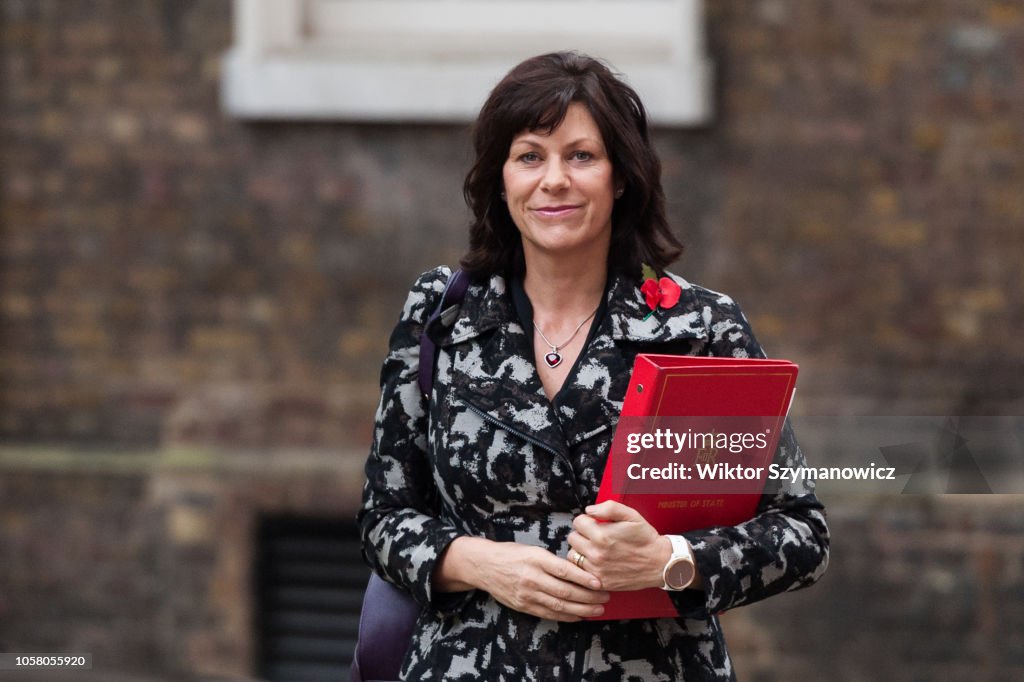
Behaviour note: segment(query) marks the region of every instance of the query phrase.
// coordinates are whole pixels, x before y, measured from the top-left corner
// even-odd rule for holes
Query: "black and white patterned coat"
[[[635,355],[640,352],[747,357],[764,356],[738,306],[729,298],[674,277],[684,290],[678,305],[650,316],[636,280],[618,276],[609,285],[606,315],[567,381],[556,409],[546,397],[533,362],[533,337],[523,329],[502,276],[470,287],[453,326],[428,329],[440,349],[431,401],[424,400],[417,383],[420,333],[451,272],[440,267],[421,276],[412,288],[392,337],[381,375],[382,391],[359,520],[366,559],[379,574],[408,590],[423,607],[401,674],[408,680],[584,680],[591,681],[726,680],[735,678],[716,613],[814,583],[827,566],[829,538],[822,506],[813,495],[764,494],[755,518],[743,524],[687,533],[706,589],[672,594],[681,614],[675,619],[558,623],[508,609],[480,590],[446,594],[433,591],[430,577],[439,556],[453,539],[463,534],[539,546],[565,557],[572,519],[594,501]],[[786,466],[803,465],[803,456],[787,427],[775,459]]]

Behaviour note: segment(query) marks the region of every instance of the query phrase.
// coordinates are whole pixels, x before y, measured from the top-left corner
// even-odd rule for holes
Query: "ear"
[[[613,177],[613,184],[614,188],[613,193],[615,199],[621,198],[623,196],[625,189],[625,182],[620,176],[618,172],[614,172]]]

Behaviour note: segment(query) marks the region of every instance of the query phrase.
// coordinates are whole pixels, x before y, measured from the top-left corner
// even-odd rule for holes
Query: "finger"
[[[539,607],[555,612],[582,617],[592,617],[603,612],[602,605],[608,601],[610,594],[606,592],[587,590],[583,590],[568,583],[555,584],[548,590],[541,589],[536,595],[536,602]]]
[[[551,620],[561,622],[578,622],[583,619],[581,616],[555,611],[536,605],[524,610],[525,612],[543,619]]]
[[[584,604],[568,602],[563,602],[560,600],[551,600],[552,607],[540,605],[539,609],[553,615],[546,616],[556,620],[569,621],[573,621],[591,617],[596,617],[602,615],[604,611],[603,605],[597,604]]]
[[[545,566],[545,570],[551,575],[559,580],[580,586],[587,591],[600,590],[602,586],[599,578],[586,570],[586,554],[570,547],[569,556],[565,559],[555,558],[557,563]],[[577,561],[581,554],[584,559]]]
[[[602,524],[593,517],[584,514],[574,518],[572,525],[575,532],[587,539],[592,541],[602,536],[607,530],[603,527],[608,524]],[[570,544],[576,545],[570,539]]]
[[[525,600],[550,610],[571,612],[580,615],[590,615],[590,611],[579,607],[589,607],[607,602],[611,598],[608,592],[590,588],[567,580],[565,576],[578,573],[584,575],[588,584],[593,584],[595,577],[573,566],[566,560],[558,559],[559,566],[553,572],[549,573],[543,570],[532,576],[528,587],[524,594]]]
[[[578,538],[576,546],[571,546],[567,553],[566,558],[570,563],[578,568],[582,568],[586,557],[586,552],[589,551],[590,544],[584,538]]]
[[[528,600],[522,601],[513,600],[509,601],[498,599],[502,604],[521,612],[530,614],[541,618],[563,622],[572,622],[580,620],[585,614],[572,613],[566,610],[561,601],[553,597],[543,595],[538,591],[534,591]]]
[[[623,532],[630,529],[615,525],[602,524],[592,519],[579,521],[579,527],[583,530],[570,533],[568,540],[571,547],[587,556],[591,563],[600,564],[603,560],[604,555],[625,538],[629,537],[631,533]],[[633,524],[622,524],[626,526]]]
[[[575,566],[591,574],[595,575],[592,569],[601,562],[596,560],[604,553],[599,548],[598,544],[582,536],[575,534],[570,534],[569,539],[569,543],[571,547],[567,557],[570,562]],[[576,560],[579,555],[583,555],[584,559],[578,562]]]
[[[509,595],[510,599],[498,599],[509,607],[540,617],[565,622],[577,621],[582,618],[598,616],[603,610],[600,606],[610,598],[610,593],[592,588],[598,582],[592,575],[578,568],[567,560],[545,551],[531,552],[527,570],[529,577],[524,576],[525,582],[518,590],[519,598]]]
[[[586,514],[596,519],[604,521],[634,521],[642,518],[639,513],[633,508],[613,500],[607,500],[599,504],[589,505],[585,510]]]
[[[566,599],[588,603],[604,603],[607,592],[602,592],[602,585],[599,577],[586,570],[587,563],[586,555],[573,550],[571,559],[558,559],[557,564],[546,569],[555,583],[548,583],[544,586],[547,591]],[[557,589],[567,587],[571,588],[570,592],[562,593]]]

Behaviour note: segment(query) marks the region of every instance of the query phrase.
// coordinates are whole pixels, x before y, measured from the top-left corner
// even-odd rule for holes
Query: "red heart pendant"
[[[556,352],[550,352],[544,356],[544,360],[550,368],[554,368],[561,364],[562,360],[562,356]]]

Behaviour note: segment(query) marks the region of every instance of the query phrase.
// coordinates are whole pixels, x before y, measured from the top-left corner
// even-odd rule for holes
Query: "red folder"
[[[767,470],[773,458],[795,388],[798,366],[786,360],[706,357],[640,354],[636,359],[620,419],[596,501],[614,499],[636,509],[662,534],[676,534],[708,527],[735,525],[754,517],[766,477],[725,481],[699,479],[696,464],[701,463],[705,474],[717,463]],[[667,483],[637,482],[624,475],[627,463],[642,464],[647,453],[633,454],[627,450],[627,433],[641,431],[654,433],[666,425],[722,424],[757,424],[764,438],[741,452],[712,447],[673,453],[673,460],[689,468],[692,480],[673,480]],[[678,611],[666,591],[655,588],[613,594],[599,620],[678,617]],[[709,419],[675,420],[671,417],[704,417]]]

